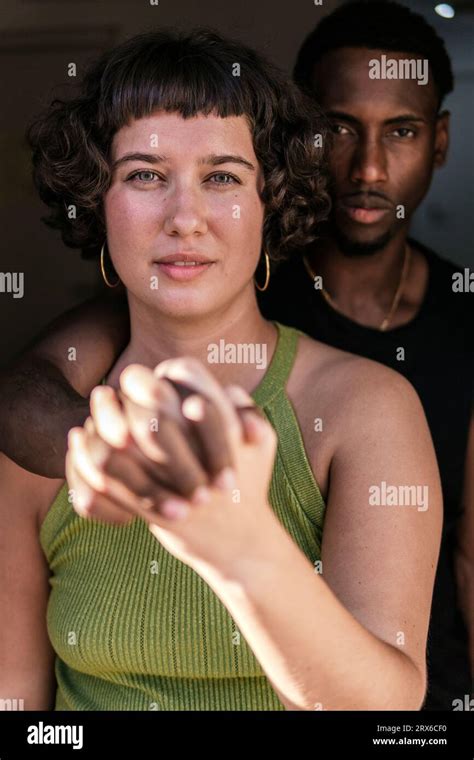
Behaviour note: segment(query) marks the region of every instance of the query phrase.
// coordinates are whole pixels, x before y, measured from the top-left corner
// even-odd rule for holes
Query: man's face
[[[333,206],[330,223],[331,230],[342,251],[348,255],[364,255],[380,250],[404,227],[428,190],[434,166],[444,163],[448,139],[448,115],[437,116],[437,91],[430,72],[428,83],[420,86],[415,79],[371,79],[369,61],[385,55],[393,59],[415,58],[412,54],[347,47],[329,52],[315,65],[313,81],[316,98],[330,119],[334,134],[329,160]]]

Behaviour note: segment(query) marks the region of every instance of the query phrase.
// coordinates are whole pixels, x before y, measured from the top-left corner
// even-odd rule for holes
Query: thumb
[[[236,385],[230,385],[224,388],[224,391],[234,406],[237,412],[242,425],[245,442],[251,444],[257,444],[262,442],[268,433],[269,424],[265,418],[261,409],[256,404],[250,395],[242,388]]]

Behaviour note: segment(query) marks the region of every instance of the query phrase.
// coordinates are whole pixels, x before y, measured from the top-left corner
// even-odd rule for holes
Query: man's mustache
[[[343,194],[337,198],[336,205],[341,205],[362,208],[387,209],[392,208],[395,204],[385,194],[378,191],[357,191],[351,193]]]

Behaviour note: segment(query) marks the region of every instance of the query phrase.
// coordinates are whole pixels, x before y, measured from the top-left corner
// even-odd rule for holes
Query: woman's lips
[[[178,281],[186,281],[194,279],[210,269],[214,264],[216,262],[188,264],[181,265],[174,262],[155,262],[162,272],[166,274],[171,279]]]
[[[347,216],[354,221],[364,224],[371,224],[379,221],[388,213],[389,209],[387,208],[369,208],[353,206],[350,206],[343,204],[342,209]]]

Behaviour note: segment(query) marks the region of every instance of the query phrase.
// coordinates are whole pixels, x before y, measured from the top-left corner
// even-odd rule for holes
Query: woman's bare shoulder
[[[24,469],[0,452],[0,520],[4,526],[18,518],[35,521],[39,527],[41,522],[60,489],[64,483],[64,479],[51,479],[30,472]]]
[[[316,390],[321,403],[327,402],[333,407],[335,412],[364,407],[368,400],[374,401],[378,396],[383,396],[387,399],[393,395],[404,394],[408,396],[418,398],[413,386],[402,374],[380,363],[364,357],[344,351],[314,339],[306,335],[301,335],[297,361],[295,365],[298,375],[297,381]]]
[[[355,449],[363,445],[368,435],[384,436],[414,425],[424,434],[428,426],[420,400],[411,383],[399,373],[377,362],[349,353],[302,335],[299,341],[297,357],[286,389],[294,406],[307,452],[322,493],[326,494],[329,483],[329,473],[334,457],[343,449]]]

